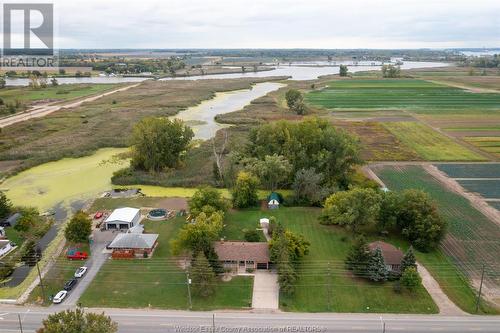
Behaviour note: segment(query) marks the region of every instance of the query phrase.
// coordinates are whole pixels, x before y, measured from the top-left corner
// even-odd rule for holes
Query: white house
[[[136,208],[126,207],[116,209],[108,216],[104,222],[105,228],[108,230],[125,229],[129,229],[140,223],[141,215],[139,209]]]
[[[1,257],[6,254],[13,249],[12,248],[12,247],[9,240],[0,240],[0,257]]]

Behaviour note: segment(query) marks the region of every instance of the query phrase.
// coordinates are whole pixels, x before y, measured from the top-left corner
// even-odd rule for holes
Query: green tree
[[[219,238],[221,232],[223,227],[223,216],[221,212],[215,212],[208,216],[202,211],[196,218],[194,223],[185,224],[178,233],[176,238],[171,241],[171,249],[176,256],[184,250],[189,251],[195,255],[202,252],[208,257],[208,254],[212,247],[212,243]]]
[[[65,229],[65,236],[68,241],[74,243],[80,243],[87,242],[92,231],[92,222],[86,213],[80,210],[76,212],[68,223]]]
[[[286,92],[285,97],[287,104],[287,105],[292,111],[297,103],[301,103],[303,101],[303,97],[301,92],[295,89],[290,89]]]
[[[260,240],[260,232],[256,230],[252,229],[248,230],[247,229],[244,233],[244,237],[245,241],[250,242],[259,242]]]
[[[4,192],[0,191],[0,219],[3,219],[9,216],[11,212],[12,208],[12,204],[10,200],[7,197]]]
[[[59,85],[58,81],[54,76],[51,80],[51,84],[54,88],[55,87]]]
[[[395,192],[381,192],[380,208],[379,213],[377,219],[377,226],[380,231],[388,231],[396,227],[397,223],[397,218],[399,207],[401,206],[401,202],[399,193]]]
[[[372,256],[371,252],[365,239],[362,235],[355,238],[355,239],[349,251],[345,261],[346,267],[347,269],[352,271],[354,275],[363,277],[367,276],[368,265]]]
[[[38,221],[39,223],[40,218],[39,213],[37,209],[32,207],[26,207],[28,208],[23,208],[21,212],[21,215],[17,221],[16,226],[15,224],[14,229],[25,234],[29,233],[36,225]]]
[[[283,254],[277,265],[278,281],[280,288],[280,292],[284,293],[289,295],[294,293],[297,276],[296,270],[290,262],[290,259],[284,254]]]
[[[346,77],[348,74],[348,67],[345,65],[341,64],[339,70],[339,75],[342,77]]]
[[[400,77],[401,73],[400,67],[399,66],[389,65],[383,65],[381,71],[382,69],[382,74],[384,78],[396,78]]]
[[[252,174],[241,170],[238,174],[235,185],[232,191],[232,198],[233,206],[237,208],[244,208],[256,205],[258,202],[258,196],[257,192],[259,183],[258,178]]]
[[[353,188],[355,189],[335,193],[326,199],[322,213],[321,220],[323,224],[333,224],[342,226],[346,226],[355,233],[363,226],[374,224],[379,211],[379,204],[380,198],[377,192],[368,188]]]
[[[196,217],[202,212],[208,213],[212,210],[221,212],[225,213],[228,207],[228,205],[226,201],[218,190],[212,187],[205,186],[198,188],[189,201],[189,208],[190,214]]]
[[[6,82],[5,78],[1,77],[0,78],[0,89],[1,89],[5,88],[6,84]]]
[[[160,171],[167,168],[174,168],[178,166],[183,157],[194,134],[192,130],[184,124],[181,120],[175,119],[149,117],[143,119],[135,125],[132,136],[133,151],[131,164],[134,168],[149,171]]]
[[[410,292],[414,292],[421,284],[422,280],[415,267],[410,267],[406,269],[402,272],[402,273],[400,281],[403,286],[407,288]]]
[[[402,192],[401,205],[398,210],[397,217],[397,223],[403,235],[418,249],[425,252],[437,247],[445,236],[447,224],[437,211],[437,207],[428,194],[420,190],[406,190]]]
[[[81,308],[77,308],[74,310],[68,310],[48,315],[47,319],[43,320],[41,328],[37,330],[37,333],[114,333],[118,332],[118,327],[117,323],[111,320],[111,318],[103,313],[99,314],[91,312],[85,313]]]
[[[369,279],[376,282],[386,281],[388,276],[388,271],[385,264],[381,249],[377,248],[370,258],[368,265],[367,271]]]
[[[416,260],[413,249],[414,248],[410,247],[403,257],[401,263],[400,271],[403,272],[409,268],[412,268],[417,269]]]
[[[191,276],[193,294],[197,296],[206,297],[213,295],[215,293],[216,285],[216,276],[213,270],[204,254],[201,251],[196,257],[194,261],[190,270],[190,278]]]
[[[324,202],[325,198],[333,192],[333,190],[327,187],[322,185],[323,177],[322,173],[317,173],[314,168],[300,169],[295,175],[292,187],[294,194],[294,199],[297,204],[319,206]]]
[[[283,156],[274,154],[272,155],[266,155],[262,161],[255,158],[249,158],[242,161],[245,165],[245,169],[259,178],[261,184],[267,189],[272,191],[277,190],[279,186],[284,184],[288,180],[293,167],[288,160]]]

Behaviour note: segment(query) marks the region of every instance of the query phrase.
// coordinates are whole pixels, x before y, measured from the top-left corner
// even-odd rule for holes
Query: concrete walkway
[[[271,271],[257,270],[254,275],[254,280],[252,302],[252,308],[259,310],[279,310],[279,292],[278,277],[276,272]]]
[[[422,283],[438,307],[440,315],[449,315],[453,316],[460,315],[468,315],[463,311],[451,301],[443,291],[437,281],[436,281],[425,267],[417,263],[417,269],[422,279]]]

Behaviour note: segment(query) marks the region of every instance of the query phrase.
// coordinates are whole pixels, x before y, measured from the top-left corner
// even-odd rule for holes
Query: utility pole
[[[20,314],[18,314],[18,318],[19,322],[20,332],[23,333],[23,330],[21,318]]]
[[[190,272],[186,271],[187,285],[188,292],[189,308],[191,311],[192,307],[191,291],[190,289],[191,279],[189,277],[189,273]]]
[[[38,263],[38,256],[36,260],[36,265],[40,282],[41,291],[42,291],[43,302],[45,302],[46,298],[45,291],[41,274]]]
[[[382,326],[382,333],[385,333],[386,331],[386,326],[385,322],[382,317],[381,315],[380,318]]]
[[[480,300],[481,296],[483,283],[485,271],[485,264],[483,264],[482,267],[481,279],[480,283],[480,287],[478,293],[478,295],[476,303],[476,314],[479,310]]]
[[[215,314],[213,314],[212,323],[212,333],[215,333]]]

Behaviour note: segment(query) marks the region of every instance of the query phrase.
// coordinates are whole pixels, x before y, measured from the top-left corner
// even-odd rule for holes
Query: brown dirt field
[[[375,122],[339,121],[334,121],[335,125],[348,131],[358,136],[363,147],[361,154],[363,159],[369,161],[381,161],[404,160],[417,161],[421,159],[416,153],[408,147],[404,145],[392,134],[379,123]]]
[[[174,210],[178,211],[183,209],[186,210],[188,209],[188,202],[186,198],[176,197],[171,197],[167,198],[163,198],[157,201],[156,205],[158,206],[153,208],[162,208],[170,210]]]
[[[463,76],[441,77],[433,77],[428,79],[436,82],[441,83],[460,88],[464,88],[474,92],[483,93],[493,93],[500,92],[500,76],[495,76]]]

